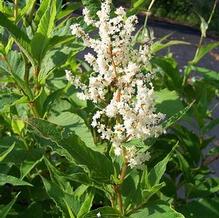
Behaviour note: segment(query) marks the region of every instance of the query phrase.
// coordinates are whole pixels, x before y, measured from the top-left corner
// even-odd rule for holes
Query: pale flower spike
[[[102,139],[110,140],[114,149],[115,155],[121,155],[123,151],[123,144],[135,138],[144,140],[152,137],[156,137],[163,132],[160,122],[165,118],[164,114],[156,113],[155,109],[154,92],[153,85],[151,81],[154,77],[153,73],[142,74],[142,67],[149,65],[150,55],[150,49],[151,39],[145,38],[146,43],[138,46],[132,46],[133,38],[132,34],[135,30],[135,26],[138,21],[136,16],[126,17],[126,11],[121,7],[115,10],[116,17],[110,18],[110,13],[111,1],[108,0],[102,3],[101,10],[96,13],[100,21],[95,21],[91,18],[89,10],[86,8],[83,10],[84,20],[88,25],[93,25],[99,29],[99,39],[93,39],[81,28],[79,24],[75,24],[71,26],[72,34],[82,39],[85,45],[93,49],[96,55],[90,54],[85,55],[85,59],[95,72],[91,74],[87,85],[83,84],[67,70],[66,73],[66,78],[75,86],[81,90],[78,96],[91,101],[96,104],[103,105],[98,103],[103,103],[108,105],[95,113],[91,124],[93,128],[96,128]],[[131,168],[135,167],[139,167],[149,160],[150,156],[149,152],[144,153],[138,152],[137,147],[126,148],[126,157]],[[102,122],[101,117],[113,121],[109,126],[106,122]],[[108,96],[112,96],[110,100]]]

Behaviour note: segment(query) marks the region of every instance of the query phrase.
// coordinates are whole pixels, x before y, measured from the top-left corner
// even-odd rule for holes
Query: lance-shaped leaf
[[[37,30],[37,32],[35,33],[33,38],[31,42],[31,49],[34,57],[38,63],[39,64],[45,55],[48,47],[49,45],[51,34],[53,30],[55,24],[56,10],[56,1],[52,1],[50,6],[49,4],[47,8],[47,9],[40,20]]]
[[[7,205],[0,208],[0,217],[2,218],[6,218],[11,209],[15,203],[20,193],[18,193],[12,201],[8,204]]]
[[[184,216],[173,209],[170,205],[165,202],[159,201],[160,202],[156,202],[153,204],[147,205],[145,208],[141,209],[134,213],[127,217],[134,218],[162,218],[185,218]]]
[[[186,115],[186,114],[192,106],[193,105],[195,101],[194,101],[191,103],[186,107],[177,113],[172,116],[168,119],[162,123],[163,128],[166,129],[173,125],[179,120]]]
[[[60,126],[67,127],[69,128],[73,131],[80,137],[82,141],[84,141],[86,145],[94,150],[97,150],[95,145],[93,139],[91,132],[86,125],[84,121],[81,117],[76,114],[68,112],[63,112],[58,116],[49,118],[49,121],[56,124]]]
[[[0,154],[0,162],[4,160],[10,152],[14,149],[15,145],[15,143],[13,143],[8,149]]]
[[[14,39],[16,43],[29,60],[34,66],[34,61],[31,54],[30,50],[30,40],[26,34],[25,32],[24,32],[9,20],[4,14],[0,12],[0,25],[5,28],[7,29]]]
[[[210,43],[206,45],[202,45],[198,50],[198,51],[195,56],[193,60],[192,59],[191,64],[195,64],[194,65],[198,63],[202,58],[210,52],[210,51],[219,46],[219,42],[212,42],[214,43]]]
[[[152,53],[156,53],[161,50],[167,48],[171,46],[178,45],[190,45],[190,43],[184,41],[178,40],[171,40],[165,43],[163,43],[160,41],[155,42],[151,47],[151,51]]]
[[[40,21],[40,20],[49,6],[51,1],[52,0],[42,0],[37,11],[36,10],[36,14],[34,18],[34,22],[38,27],[38,25]]]
[[[73,195],[61,189],[61,188],[59,185],[52,181],[49,181],[44,178],[42,178],[44,186],[50,198],[54,201],[56,205],[63,214],[65,218],[66,217],[75,218],[76,216],[78,204],[77,199],[75,199]],[[76,207],[75,209],[75,205],[76,203]]]
[[[95,151],[90,148],[76,135],[72,132],[67,130],[67,129],[42,119],[33,118],[28,122],[35,131],[35,133],[42,137],[52,141],[57,145],[57,148],[64,150],[63,154],[67,153],[66,157],[70,162],[69,155],[74,161],[74,162],[85,169],[85,171],[89,173],[90,177],[98,182],[111,183],[111,176],[114,172],[112,161],[103,154],[99,152]]]
[[[148,174],[147,180],[146,184],[150,187],[153,187],[159,184],[161,179],[164,174],[165,173],[167,164],[169,161],[173,152],[178,144],[178,142],[172,149],[170,153],[162,160],[155,165],[150,171]]]
[[[2,174],[0,174],[0,186],[2,186],[8,183],[14,186],[32,186],[31,184],[20,179],[13,176]]]
[[[88,213],[83,217],[86,218],[95,218],[99,217],[110,218],[122,218],[122,217],[118,210],[115,209],[110,207],[101,207],[103,208],[99,208]]]

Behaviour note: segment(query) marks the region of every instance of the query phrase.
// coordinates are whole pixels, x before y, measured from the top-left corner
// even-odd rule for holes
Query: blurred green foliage
[[[182,1],[176,0],[155,0],[155,2],[152,8],[152,14],[157,17],[165,18],[170,19],[174,21],[194,26],[199,27],[200,23],[200,19],[198,15],[199,15],[206,19],[207,20],[209,16],[209,13],[205,13],[211,11],[214,3],[214,0],[180,0]],[[218,4],[211,23],[209,27],[210,30],[219,33],[219,6]],[[114,0],[115,4],[118,5],[124,5],[124,3],[127,7],[137,2],[139,0],[129,0],[131,1],[123,0],[120,1]],[[144,10],[147,8],[151,1],[152,0],[145,0],[143,4],[141,9]]]

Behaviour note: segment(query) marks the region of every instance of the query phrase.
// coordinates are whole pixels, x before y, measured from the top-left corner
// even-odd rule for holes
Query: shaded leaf
[[[87,194],[83,203],[77,215],[77,218],[81,218],[91,210],[89,209],[93,206],[92,205],[94,197],[94,193],[91,192]]]
[[[86,214],[83,218],[97,218],[97,214],[101,215],[100,216],[100,217],[107,218],[120,218],[122,217],[119,212],[119,211],[116,210],[116,209],[109,207],[101,207],[103,208],[99,208],[90,212]]]
[[[93,140],[93,137],[90,130],[89,130],[84,121],[81,117],[76,114],[74,114],[70,112],[63,112],[58,116],[49,118],[49,121],[56,124],[60,126],[67,127],[71,129],[73,131],[80,137],[82,141],[84,141],[87,146],[95,150],[97,150]]]
[[[7,205],[0,208],[0,217],[2,218],[6,218],[11,209],[15,203],[20,193],[18,193],[12,201],[8,204]]]
[[[188,203],[190,204],[183,205],[180,209],[179,207],[180,212],[184,214],[186,218],[195,218],[197,217],[202,218],[209,217],[214,218],[218,218],[219,216],[219,200],[215,198],[210,198],[212,199],[201,199],[190,202]]]
[[[56,205],[60,210],[63,214],[64,216],[68,215],[68,217],[73,218],[75,218],[77,213],[77,211],[75,211],[75,207],[74,204],[80,204],[77,202],[75,202],[76,200],[73,195],[68,193],[63,190],[55,183],[51,181],[49,181],[44,178],[42,178],[44,186],[47,192],[50,197],[55,203]]]
[[[171,46],[178,45],[189,45],[190,43],[184,41],[176,40],[171,40],[165,43],[160,42],[162,41],[158,41],[153,44],[152,44],[151,48],[151,52],[154,53],[156,53],[161,50],[167,48]]]
[[[195,64],[194,65],[198,63],[205,55],[215,48],[219,46],[219,42],[212,42],[214,43],[209,43],[206,45],[202,45],[199,49],[194,58],[191,62],[191,64]]]
[[[178,144],[176,144],[173,148],[171,152],[161,161],[155,165],[156,166],[152,168],[148,175],[148,183],[150,187],[152,187],[159,184],[159,183],[161,179],[161,178],[165,172],[166,170],[167,163],[168,163],[171,157],[173,151]]]
[[[15,41],[19,47],[27,57],[34,66],[34,62],[35,63],[32,57],[30,50],[30,40],[26,34],[19,28],[10,21],[4,14],[0,12],[0,25],[7,29],[13,37]]]
[[[171,91],[167,89],[163,89],[159,91],[156,91],[155,94],[155,100],[157,111],[167,115],[167,117],[172,116],[178,112],[179,111],[183,109],[183,106],[180,100],[178,95],[175,91]]]
[[[157,203],[151,204],[146,206],[146,208],[138,210],[137,212],[130,215],[129,217],[132,218],[162,218],[185,218],[184,216],[173,209],[170,205],[165,202],[155,202]]]
[[[29,183],[24,181],[23,180],[9,175],[1,174],[0,175],[0,186],[2,186],[8,183],[14,186],[31,186],[33,185]]]
[[[186,114],[192,106],[193,105],[195,101],[192,102],[192,103],[177,113],[162,123],[163,128],[166,129],[173,125],[179,120],[186,115]]]
[[[15,143],[13,143],[8,149],[0,154],[0,162],[4,160],[10,152],[14,149],[15,145]]]
[[[70,156],[75,162],[77,164],[82,167],[89,173],[90,177],[94,179],[99,182],[110,183],[111,181],[111,175],[113,175],[114,169],[111,160],[104,155],[99,152],[93,150],[86,146],[84,143],[78,136],[64,128],[44,120],[34,118],[29,121],[29,123],[39,136],[50,140],[56,143],[59,148],[63,150],[69,154],[66,157]]]
[[[41,63],[41,61],[45,55],[48,48],[51,35],[52,32],[55,24],[56,10],[56,1],[52,1],[51,5],[48,5],[46,10],[41,19],[40,20],[37,30],[31,42],[31,48],[34,58],[39,62],[37,63]]]

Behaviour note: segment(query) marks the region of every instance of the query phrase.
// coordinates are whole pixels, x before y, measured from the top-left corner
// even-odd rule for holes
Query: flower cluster
[[[115,10],[115,17],[110,18],[110,13],[111,1],[107,0],[101,5],[101,10],[97,12],[98,21],[92,19],[87,8],[83,10],[84,20],[88,25],[93,25],[99,29],[99,39],[93,39],[81,28],[79,24],[75,24],[71,26],[72,34],[82,39],[85,45],[93,49],[95,54],[88,53],[85,58],[93,70],[86,85],[81,83],[79,79],[75,77],[68,71],[66,71],[66,78],[81,90],[80,97],[84,99],[90,100],[96,104],[106,105],[94,114],[91,126],[96,128],[102,139],[108,140],[113,144],[115,155],[121,155],[124,143],[133,139],[140,139],[144,140],[150,137],[157,137],[162,131],[160,123],[164,118],[163,114],[155,112],[154,93],[153,85],[151,81],[154,76],[152,72],[142,73],[142,69],[149,64],[150,54],[150,48],[151,40],[145,36],[145,44],[137,45],[133,45],[133,34],[137,20],[136,16],[126,17],[126,11],[121,7]],[[130,167],[139,166],[149,159],[149,153],[138,154],[136,149],[127,149],[127,157]]]

